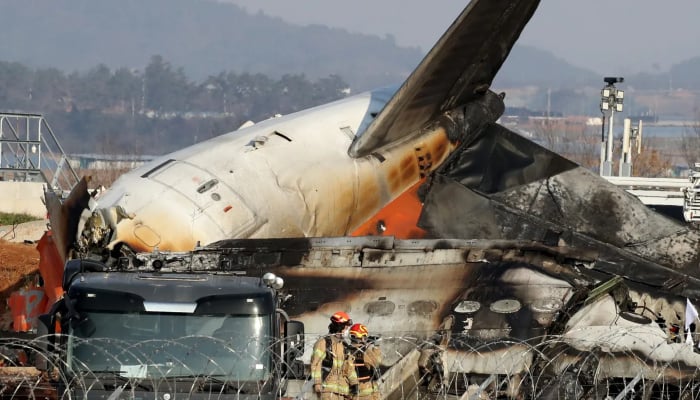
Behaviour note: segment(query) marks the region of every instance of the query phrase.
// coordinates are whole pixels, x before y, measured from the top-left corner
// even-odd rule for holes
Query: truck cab
[[[297,359],[303,351],[303,323],[289,320],[281,309],[278,291],[283,285],[282,279],[270,273],[257,277],[212,266],[197,270],[191,268],[175,269],[152,263],[136,268],[110,268],[98,262],[85,260],[71,260],[66,265],[63,282],[65,295],[42,320],[50,334],[58,325],[63,335],[55,335],[54,354],[61,359],[56,362],[64,379],[60,379],[59,396],[69,391],[70,397],[94,399],[136,398],[164,400],[210,398],[278,398],[284,395],[289,377],[303,374],[303,363]]]

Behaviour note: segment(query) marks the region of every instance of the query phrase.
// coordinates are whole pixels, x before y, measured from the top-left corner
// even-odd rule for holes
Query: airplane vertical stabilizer
[[[441,114],[483,96],[488,90],[494,78],[523,29],[537,8],[540,0],[473,0],[467,6],[364,132],[360,133],[349,148],[349,155],[353,157],[363,157],[379,149],[417,133]]]

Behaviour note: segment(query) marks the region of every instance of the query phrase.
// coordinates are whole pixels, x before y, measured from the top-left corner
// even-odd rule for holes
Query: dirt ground
[[[3,293],[9,289],[13,289],[25,283],[28,277],[38,272],[39,260],[39,253],[36,248],[36,244],[13,243],[8,241],[0,240],[0,293]]]
[[[13,243],[8,241],[0,240],[0,330],[4,330],[8,329],[12,321],[10,312],[7,306],[7,300],[12,292],[17,290],[22,287],[32,285],[38,276],[39,257],[39,253],[36,248],[36,244]]]

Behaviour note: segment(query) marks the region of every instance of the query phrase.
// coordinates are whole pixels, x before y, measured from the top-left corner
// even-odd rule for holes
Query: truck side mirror
[[[304,347],[304,324],[301,322],[292,320],[285,323],[285,335],[287,347],[290,350],[294,349],[298,352],[303,353]]]
[[[297,359],[303,355],[304,347],[304,324],[299,321],[287,321],[285,324],[285,356],[284,354],[285,369],[287,376],[291,379],[303,379],[304,375],[304,364],[302,360]]]
[[[292,360],[287,366],[287,377],[290,379],[305,379],[305,374],[304,364],[302,360]]]

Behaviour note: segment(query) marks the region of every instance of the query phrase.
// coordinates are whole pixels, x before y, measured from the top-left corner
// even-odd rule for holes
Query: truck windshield
[[[172,377],[216,377],[220,380],[233,381],[256,381],[267,380],[271,375],[273,349],[271,315],[205,315],[156,313],[83,312],[84,322],[69,330],[67,349],[68,362],[73,371],[83,374],[98,373],[115,373],[125,377],[152,379]]]

